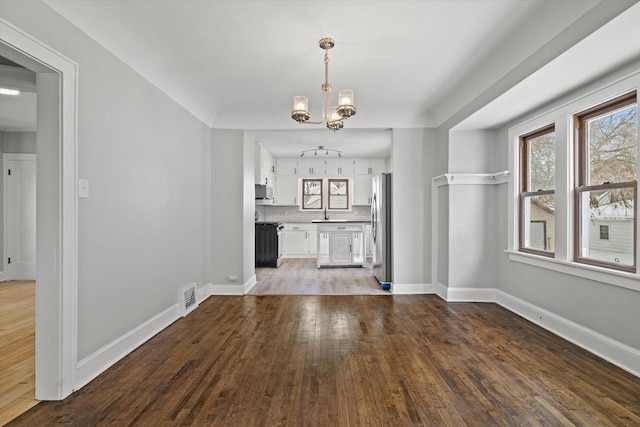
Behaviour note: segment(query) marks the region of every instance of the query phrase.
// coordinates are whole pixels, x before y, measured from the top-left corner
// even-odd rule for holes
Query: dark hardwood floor
[[[13,426],[69,425],[74,426],[396,426],[526,426],[531,425],[640,426],[640,379],[577,347],[494,304],[472,303],[446,303],[434,295],[402,296],[265,296],[212,296],[194,312],[173,324],[79,391],[62,402],[42,402],[9,424]]]

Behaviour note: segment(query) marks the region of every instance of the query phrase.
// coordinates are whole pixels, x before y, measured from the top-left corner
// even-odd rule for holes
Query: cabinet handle
[[[346,227],[339,227],[336,229],[342,230],[346,229]]]
[[[298,227],[293,227],[293,230],[297,230],[300,228]]]
[[[309,238],[308,237],[308,232],[305,232],[305,239]]]

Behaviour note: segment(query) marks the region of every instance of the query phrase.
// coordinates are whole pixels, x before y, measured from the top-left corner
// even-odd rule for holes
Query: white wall
[[[254,141],[248,137],[246,143],[244,132],[237,130],[212,130],[211,155],[211,163],[212,235],[211,239],[212,251],[212,269],[211,282],[214,286],[214,293],[243,293],[242,285],[251,280],[255,274],[254,251],[254,205],[255,201],[254,184]],[[237,281],[230,280],[228,276],[237,276]]]
[[[431,178],[435,173],[435,132],[431,129],[393,129],[391,162],[392,178],[392,197],[393,281],[394,292],[401,292],[405,289],[425,290],[431,279]]]
[[[448,229],[449,233],[448,252],[448,288],[494,288],[497,277],[495,250],[497,240],[496,231],[496,185],[482,185],[484,184],[456,185],[455,177],[448,189]],[[451,131],[449,135],[449,174],[490,174],[496,172],[495,149],[495,133],[491,131]]]
[[[90,180],[90,198],[78,200],[78,360],[83,360],[177,303],[178,288],[194,279],[199,285],[204,282],[202,261],[203,235],[203,154],[210,139],[209,129],[128,67],[41,2],[4,2],[0,16],[40,40],[78,64],[78,165],[79,177]]]
[[[12,131],[10,132],[0,132],[2,136],[1,144],[3,144],[5,154],[6,153],[19,153],[36,154],[36,132],[18,132]]]
[[[495,136],[494,132],[488,131],[458,131],[452,130],[449,135],[448,152],[448,173],[492,173],[497,172],[495,164]]]

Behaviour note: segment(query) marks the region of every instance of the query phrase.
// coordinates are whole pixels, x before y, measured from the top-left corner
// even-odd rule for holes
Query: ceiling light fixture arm
[[[339,91],[338,107],[331,107],[331,94],[332,88],[329,82],[329,60],[328,51],[335,46],[335,41],[330,38],[324,38],[319,41],[319,45],[324,51],[325,83],[321,86],[322,94],[322,121],[318,122],[309,122],[311,115],[308,108],[308,98],[305,96],[298,96],[294,97],[294,108],[291,115],[292,119],[296,120],[299,124],[326,124],[326,127],[334,131],[341,129],[344,125],[344,120],[356,114],[356,110],[353,101],[353,90],[343,90]]]

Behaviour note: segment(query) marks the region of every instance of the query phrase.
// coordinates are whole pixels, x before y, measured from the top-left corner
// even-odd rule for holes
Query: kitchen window
[[[520,137],[521,186],[520,193],[520,251],[532,253],[550,257],[554,256],[555,204],[555,127],[551,125],[534,131]]]
[[[323,179],[302,179],[302,209],[323,209]]]
[[[328,179],[329,190],[328,205],[328,209],[335,210],[345,210],[349,209],[349,179]]]
[[[637,235],[636,231],[637,214],[636,210],[637,184],[638,121],[637,98],[635,92],[598,105],[575,116],[575,129],[577,137],[577,185],[575,190],[574,257],[577,262],[631,272],[636,272],[635,252]]]

